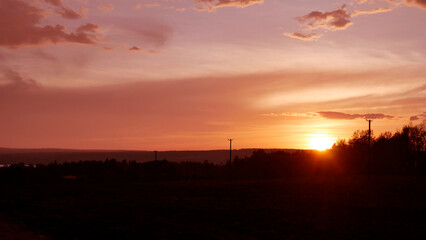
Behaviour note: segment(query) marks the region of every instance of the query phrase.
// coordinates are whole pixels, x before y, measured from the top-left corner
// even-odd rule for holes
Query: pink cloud
[[[311,29],[321,28],[333,30],[344,29],[351,25],[352,23],[350,19],[351,15],[347,12],[345,4],[340,8],[329,12],[313,11],[306,15],[295,18],[301,24],[306,26]]]
[[[87,23],[87,24],[80,26],[76,31],[80,33],[83,32],[90,32],[95,33],[99,28],[99,26],[93,23]]]
[[[72,9],[67,7],[62,7],[55,11],[63,17],[65,18],[72,19],[76,19],[81,17],[81,15]]]
[[[45,2],[54,6],[55,6],[55,12],[61,16],[65,18],[72,19],[77,19],[81,17],[81,15],[74,10],[72,8],[63,6],[63,4],[62,0],[44,0],[44,2]]]
[[[86,4],[88,4],[87,0],[75,0],[78,2],[82,4],[88,5]]]
[[[263,0],[193,0],[197,3],[200,3],[206,6],[203,7],[199,7],[198,10],[203,11],[212,11],[215,9],[223,7],[237,7],[242,8],[247,7],[254,4],[260,4],[264,2]]]
[[[90,11],[90,10],[91,9],[82,7],[81,9],[80,7],[80,16],[83,18],[87,18]]]
[[[50,25],[40,26],[40,22],[45,18],[46,13],[43,9],[33,6],[26,2],[18,0],[2,0],[0,3],[0,46],[5,46],[10,48],[14,48],[31,45],[39,45],[49,43],[70,43],[93,44],[97,42],[99,36],[94,32],[98,25],[91,23],[82,26],[75,32],[67,33],[65,26],[58,24],[54,26]],[[87,29],[87,25],[91,25],[91,29]],[[56,4],[61,3],[58,1],[52,1]]]
[[[48,3],[55,6],[62,6],[62,0],[44,0],[44,2]]]
[[[100,10],[106,12],[110,12],[114,10],[114,6],[111,4],[101,4],[103,5],[99,5],[98,8]]]
[[[394,10],[392,7],[380,7],[373,9],[366,10],[358,9],[355,10],[351,13],[347,12],[346,5],[339,8],[332,11],[327,12],[317,11],[313,11],[306,15],[302,16],[296,17],[296,20],[301,24],[304,29],[301,30],[306,31],[317,29],[322,29],[335,31],[338,30],[343,30],[347,28],[353,24],[352,18],[361,15],[369,15],[387,12]],[[299,32],[289,33],[284,33],[286,36],[303,40],[310,40],[321,37],[323,34],[317,34],[313,33],[307,34],[303,33]],[[360,0],[362,1],[357,1],[358,4],[362,4],[368,1]]]

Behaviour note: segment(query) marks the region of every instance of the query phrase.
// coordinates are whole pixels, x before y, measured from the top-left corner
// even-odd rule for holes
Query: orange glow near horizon
[[[331,148],[335,141],[335,139],[330,136],[326,134],[314,134],[316,135],[312,135],[309,139],[309,148],[321,151]]]

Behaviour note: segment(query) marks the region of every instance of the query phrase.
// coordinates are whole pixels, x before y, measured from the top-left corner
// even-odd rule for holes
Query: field
[[[192,181],[120,184],[80,184],[70,183],[28,186],[0,186],[0,224],[9,224],[20,227],[7,233],[0,231],[0,239],[15,234],[18,239],[30,239],[26,237],[19,238],[23,231],[33,233],[37,236],[43,235],[45,239],[219,239],[426,239],[426,178],[418,177],[373,177],[369,179],[363,176],[346,177],[320,177],[257,181]]]

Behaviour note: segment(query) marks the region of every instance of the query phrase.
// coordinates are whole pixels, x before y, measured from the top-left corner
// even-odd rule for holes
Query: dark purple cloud
[[[77,31],[68,33],[65,26],[58,24],[54,25],[47,25],[41,26],[40,23],[46,16],[45,10],[32,5],[26,2],[19,0],[0,0],[0,46],[15,48],[31,45],[40,45],[48,43],[70,43],[95,44],[98,40],[99,35],[94,31],[99,27],[95,24],[89,23],[80,27]]]
[[[410,121],[414,121],[422,119],[425,119],[426,117],[426,112],[423,113],[418,115],[412,116],[410,117]]]

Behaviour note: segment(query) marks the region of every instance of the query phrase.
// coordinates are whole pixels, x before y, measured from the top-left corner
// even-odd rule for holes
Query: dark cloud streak
[[[322,111],[317,113],[322,117],[329,119],[336,119],[336,120],[340,119],[344,120],[363,119],[391,119],[395,117],[388,115],[387,115],[380,113],[357,114],[349,114],[340,112],[326,111]]]
[[[144,50],[136,46],[132,46],[134,47],[129,48],[129,51],[142,51]]]
[[[412,116],[410,117],[410,121],[414,121],[422,119],[426,119],[426,112],[423,113],[418,115]]]
[[[6,91],[10,92],[10,91],[34,89],[39,89],[41,86],[37,81],[31,78],[26,78],[24,77],[19,73],[11,69],[7,68],[3,68],[0,72],[0,93],[4,93]]]

